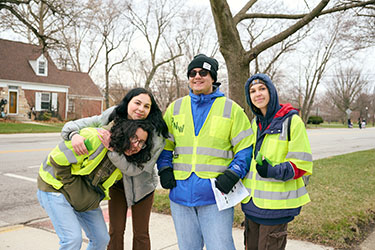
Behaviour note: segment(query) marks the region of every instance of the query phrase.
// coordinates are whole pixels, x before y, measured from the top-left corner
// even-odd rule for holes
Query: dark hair
[[[137,120],[121,119],[117,119],[111,129],[111,140],[109,146],[112,147],[115,152],[122,154],[131,147],[130,137],[134,136],[138,128],[141,128],[148,133],[146,143],[146,147],[135,154],[130,156],[125,155],[128,162],[136,163],[141,167],[141,163],[145,163],[151,159],[151,150],[153,147],[152,136],[153,127],[149,121],[145,120]]]
[[[151,107],[149,115],[147,116],[145,120],[150,121],[159,136],[161,134],[164,138],[168,138],[168,128],[164,120],[163,121],[162,113],[153,96],[152,93],[144,88],[134,88],[128,92],[124,97],[119,105],[115,109],[111,114],[109,118],[109,122],[117,118],[126,119],[128,120],[128,104],[132,98],[141,94],[146,94],[150,96],[151,102]]]

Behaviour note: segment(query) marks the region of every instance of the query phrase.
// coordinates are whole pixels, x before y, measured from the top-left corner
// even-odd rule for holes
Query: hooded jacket
[[[304,128],[300,132],[302,135],[303,144],[306,146],[300,151],[306,151],[307,158],[306,165],[308,165],[309,172],[299,168],[293,161],[288,160],[279,163],[271,168],[276,180],[283,181],[288,181],[297,179],[306,173],[311,175],[312,167],[312,160],[310,147],[305,129],[301,119],[297,116],[298,111],[289,104],[280,104],[279,101],[277,91],[270,78],[264,74],[257,74],[249,78],[245,85],[245,93],[247,102],[256,117],[251,124],[256,133],[253,157],[254,162],[257,155],[260,150],[267,135],[278,134],[282,135],[285,131],[285,121],[290,117],[295,115],[294,123],[298,123],[300,128]],[[247,217],[260,224],[271,225],[287,223],[300,213],[301,207],[282,209],[273,209],[261,208],[255,204],[252,197],[249,202],[242,204],[242,209]],[[267,106],[267,111],[265,117],[261,112],[251,101],[249,90],[250,90],[250,85],[255,79],[259,79],[263,81],[267,87],[269,92],[270,98],[269,102]],[[280,154],[282,152],[276,152],[276,154]],[[278,149],[281,150],[288,150],[286,149]]]
[[[176,187],[172,188],[170,191],[169,197],[172,201],[185,206],[200,206],[214,204],[216,203],[214,195],[211,187],[211,183],[209,179],[200,178],[193,172],[186,180],[176,180]],[[189,94],[191,101],[191,106],[192,116],[194,123],[194,132],[196,136],[198,135],[209,114],[209,113],[216,98],[224,98],[224,94],[219,91],[218,87],[214,85],[214,90],[211,94],[205,95],[194,95],[191,90]],[[228,168],[237,174],[242,179],[248,171],[251,157],[252,147],[250,146],[241,150],[235,154],[233,159]],[[167,166],[169,167],[173,167],[172,158],[173,160],[173,152],[169,150],[164,150],[160,155],[157,164],[159,170]]]

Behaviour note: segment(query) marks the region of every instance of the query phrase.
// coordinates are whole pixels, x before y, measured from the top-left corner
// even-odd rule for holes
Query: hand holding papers
[[[242,183],[240,179],[236,184],[231,191],[227,194],[222,193],[221,191],[216,188],[215,183],[215,178],[212,179],[210,179],[215,198],[218,208],[219,211],[229,208],[234,206],[240,202],[246,197],[250,194],[248,192],[247,190]]]

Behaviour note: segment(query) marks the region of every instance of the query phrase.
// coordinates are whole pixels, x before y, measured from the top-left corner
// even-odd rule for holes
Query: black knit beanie
[[[217,75],[218,67],[219,65],[217,60],[213,58],[207,56],[203,54],[199,54],[194,57],[194,58],[190,63],[188,66],[188,68],[187,75],[189,79],[189,73],[192,69],[196,68],[200,68],[208,70],[215,83],[216,83],[217,79]]]

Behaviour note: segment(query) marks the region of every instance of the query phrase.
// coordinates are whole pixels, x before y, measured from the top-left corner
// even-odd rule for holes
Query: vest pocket
[[[232,120],[227,118],[224,118],[220,116],[214,116],[212,119],[212,121],[210,127],[209,135],[213,137],[214,137],[227,140],[230,138],[230,134],[231,130]]]

